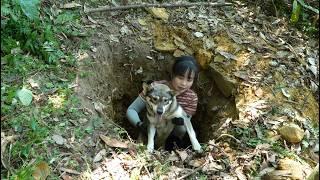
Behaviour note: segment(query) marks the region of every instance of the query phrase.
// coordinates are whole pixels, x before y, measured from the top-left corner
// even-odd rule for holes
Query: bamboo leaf
[[[318,14],[319,14],[319,10],[310,6],[306,4],[305,3],[303,0],[297,0],[303,7],[308,9]]]
[[[294,0],[293,5],[292,14],[291,12],[291,17],[290,21],[293,23],[297,23],[298,22],[301,11],[301,5],[296,1],[298,0]]]

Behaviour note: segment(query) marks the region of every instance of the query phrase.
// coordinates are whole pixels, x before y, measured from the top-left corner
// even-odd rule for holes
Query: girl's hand
[[[141,132],[145,135],[147,135],[147,127],[146,123],[145,123],[141,121],[139,121],[136,125],[136,126],[140,131]]]

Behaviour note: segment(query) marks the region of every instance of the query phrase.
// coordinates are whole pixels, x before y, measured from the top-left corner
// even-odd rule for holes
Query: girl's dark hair
[[[173,65],[172,70],[173,77],[174,76],[184,76],[187,71],[189,70],[189,72],[188,77],[191,78],[191,74],[194,73],[195,76],[194,77],[196,78],[198,74],[199,69],[196,61],[192,56],[180,56],[182,57],[178,57]]]

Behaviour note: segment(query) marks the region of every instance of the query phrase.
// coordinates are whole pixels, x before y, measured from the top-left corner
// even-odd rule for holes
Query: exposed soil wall
[[[138,134],[137,130],[130,124],[125,115],[127,108],[136,97],[141,90],[143,80],[153,80],[170,79],[170,68],[175,59],[172,55],[164,53],[157,53],[151,50],[148,45],[134,42],[128,41],[125,46],[121,45],[101,44],[97,49],[95,58],[93,58],[90,66],[83,66],[83,70],[87,75],[79,79],[82,89],[80,92],[83,96],[90,95],[90,97],[96,99],[106,105],[104,112],[107,119],[111,120],[127,130],[132,137],[136,139]],[[218,134],[215,133],[227,117],[237,118],[237,113],[233,96],[227,97],[219,90],[212,76],[211,70],[201,70],[199,77],[194,84],[193,88],[198,94],[199,98],[198,111],[196,115],[192,120],[200,141],[204,143]]]

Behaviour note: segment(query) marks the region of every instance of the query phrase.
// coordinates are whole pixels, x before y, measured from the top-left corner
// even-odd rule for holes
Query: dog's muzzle
[[[158,115],[162,115],[163,113],[163,108],[161,107],[157,107],[157,111],[156,109]]]

